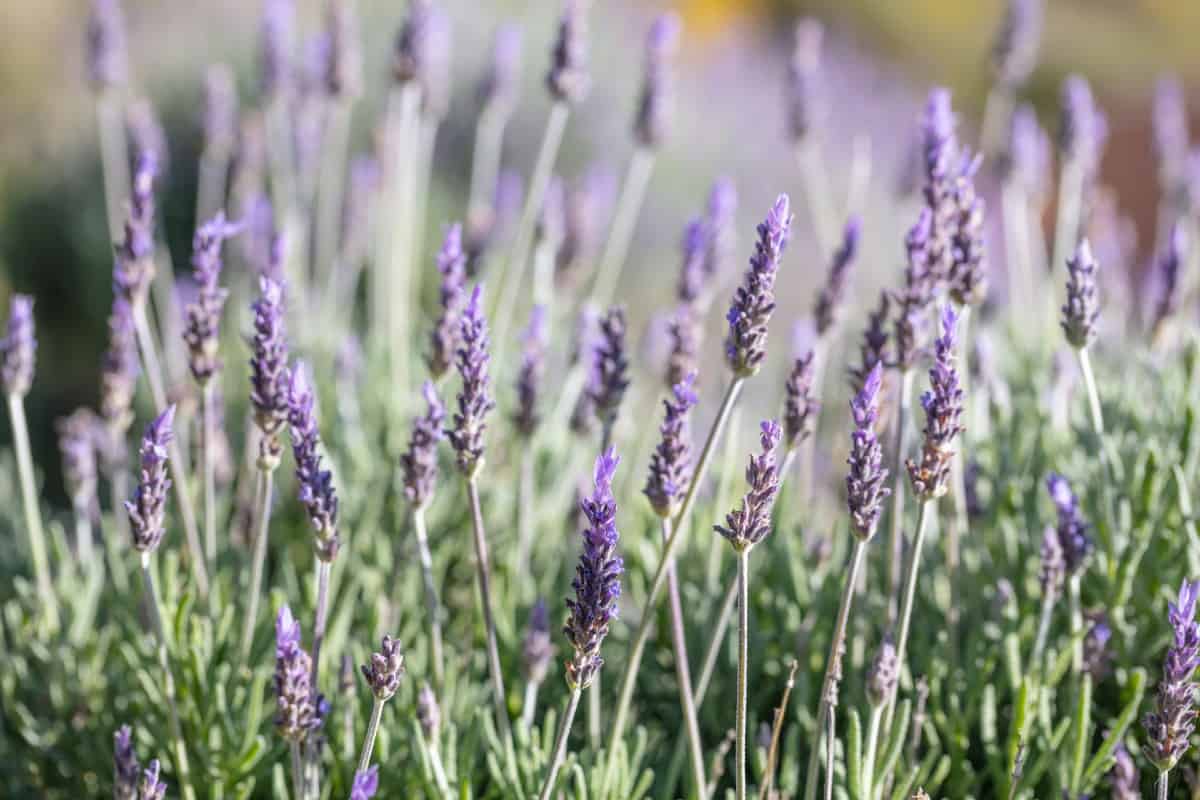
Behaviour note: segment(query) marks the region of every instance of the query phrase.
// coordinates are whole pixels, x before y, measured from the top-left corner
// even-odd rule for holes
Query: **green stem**
[[[333,98],[327,108],[325,129],[326,137],[322,146],[317,202],[315,241],[315,256],[313,264],[314,286],[328,286],[337,253],[344,195],[348,137],[353,109],[352,102],[342,98]],[[328,314],[331,309],[321,308],[321,314]],[[333,295],[325,295],[329,300]]]
[[[676,568],[673,562],[668,566],[667,587],[671,623],[672,641],[681,709],[683,715],[696,793],[703,793],[707,784],[704,761],[704,754],[697,716],[697,710],[691,680],[682,605]],[[669,520],[662,519],[662,532],[664,540],[669,536]]]
[[[646,191],[655,161],[654,150],[640,146],[634,153],[629,163],[611,228],[596,271],[590,299],[599,308],[606,308],[611,302],[618,284],[620,275],[627,257],[634,230],[642,208]]]
[[[372,709],[358,762],[357,772],[365,772],[369,766],[382,714],[385,701],[375,696]]]
[[[836,742],[836,704],[837,681],[835,680],[833,687],[826,718],[825,753],[826,752],[824,786],[824,800],[833,800],[834,771]]]
[[[491,579],[485,530],[476,478],[472,475],[466,482],[472,516],[478,581],[487,642],[487,654],[496,719],[497,728],[506,743],[506,749],[511,747],[511,727],[508,715],[502,668],[499,656],[491,593]]]
[[[1072,640],[1072,669],[1075,675],[1082,673],[1083,663],[1083,644],[1080,635],[1082,628],[1082,619],[1080,597],[1080,577],[1077,573],[1068,577],[1068,588],[1070,619],[1070,629]]]
[[[526,685],[525,689],[522,709],[522,713],[520,721],[522,728],[527,731],[531,729],[536,715],[537,700],[540,687],[540,681],[529,680]]]
[[[758,800],[767,800],[773,796],[772,788],[778,759],[779,744],[784,720],[790,696],[795,684],[795,675],[799,665],[798,661],[793,659],[790,666],[788,677],[780,703],[776,710],[773,724],[764,777]]]
[[[205,537],[205,555],[208,566],[215,569],[216,551],[216,510],[215,487],[215,463],[213,443],[215,436],[214,401],[214,382],[210,380],[203,385],[202,402],[202,468],[204,503]]]
[[[1168,788],[1169,770],[1160,770],[1156,784],[1156,796],[1157,800],[1168,800]]]
[[[509,115],[497,105],[489,104],[480,113],[476,123],[467,209],[467,220],[487,217],[493,212],[491,196],[497,183],[502,152],[503,134]]]
[[[1104,433],[1104,424],[1097,386],[1088,351],[1086,347],[1076,350],[1087,393],[1091,418],[1092,428],[1098,439],[1102,440]],[[1103,445],[1101,441],[1101,452],[1103,455]]]
[[[900,393],[898,400],[898,415],[896,422],[892,472],[893,479],[888,560],[888,618],[894,624],[897,613],[897,599],[899,595],[904,550],[903,531],[905,500],[908,485],[905,479],[904,460],[907,444],[907,434],[908,422],[911,415],[911,399],[913,390],[914,374],[912,369],[902,370]]]
[[[550,800],[556,785],[558,773],[565,759],[569,734],[579,703],[582,688],[577,687],[572,689],[557,735],[553,758],[545,782],[539,795],[539,800]]]
[[[296,800],[304,800],[304,769],[303,760],[301,756],[300,745],[298,741],[294,740],[290,742],[290,750],[292,766],[292,773],[293,795]]]
[[[390,241],[388,265],[391,296],[385,315],[388,321],[390,349],[390,364],[393,386],[407,386],[408,361],[406,357],[413,296],[411,256],[415,222],[413,215],[416,186],[414,174],[420,166],[416,163],[420,148],[420,87],[411,82],[399,89],[397,135],[390,144],[392,148],[391,161],[393,188],[392,219],[380,221],[385,226],[394,225],[394,234]]]
[[[329,585],[331,569],[331,563],[318,558],[317,569],[317,602],[315,612],[314,632],[311,665],[311,684],[315,689],[319,687],[320,657],[326,631],[328,614],[329,594]]]
[[[747,681],[749,626],[748,600],[749,600],[748,548],[737,550],[738,611],[739,615],[738,638],[738,659],[736,709],[735,778],[736,800],[746,800],[747,794],[746,755],[747,701]]]
[[[837,224],[830,193],[829,182],[818,144],[812,136],[806,136],[797,145],[797,156],[806,202],[811,216],[821,258],[825,258],[832,253],[835,246]]]
[[[1056,591],[1049,589],[1043,594],[1039,620],[1039,624],[1029,664],[1030,670],[1036,674],[1041,674],[1042,659],[1056,599]]]
[[[125,213],[125,205],[131,186],[125,124],[122,108],[122,101],[117,90],[109,89],[100,92],[96,99],[96,106],[106,207],[110,239],[115,242],[122,238]]]
[[[875,763],[883,709],[883,704],[878,705],[872,705],[868,729],[867,739],[862,766],[863,771],[861,781],[863,796],[864,800],[870,800],[874,797],[873,787]]]
[[[247,664],[250,654],[257,615],[267,548],[267,543],[271,512],[271,499],[273,483],[273,469],[258,469],[256,495],[259,499],[258,510],[258,524],[254,544],[250,582],[247,588],[249,604],[244,622],[240,648],[240,660],[243,667]]]
[[[17,459],[22,495],[22,500],[37,588],[43,611],[52,627],[57,628],[59,617],[56,598],[54,592],[47,552],[46,541],[36,489],[27,422],[24,410],[23,397],[11,392],[8,396],[8,405]]]
[[[413,511],[413,521],[417,542],[418,552],[421,569],[431,645],[432,674],[435,687],[440,691],[444,680],[444,661],[440,605],[433,570],[431,553],[429,547],[424,507],[415,507]]]

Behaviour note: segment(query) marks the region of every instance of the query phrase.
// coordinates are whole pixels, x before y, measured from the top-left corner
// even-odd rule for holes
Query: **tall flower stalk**
[[[302,748],[309,736],[320,728],[327,710],[327,704],[312,682],[311,659],[301,645],[301,626],[285,603],[279,610],[275,622],[276,640],[275,668],[273,683],[276,701],[275,728],[282,738],[288,742],[292,765],[293,794],[296,799],[306,798],[306,767],[302,754]]]
[[[1165,657],[1162,678],[1158,686],[1155,710],[1144,717],[1142,722],[1148,739],[1143,752],[1157,770],[1156,797],[1160,800],[1167,800],[1169,774],[1189,749],[1196,718],[1196,685],[1194,674],[1200,662],[1200,624],[1196,620],[1197,597],[1200,592],[1200,582],[1189,583],[1186,579],[1181,584],[1177,601],[1169,604],[1169,621],[1173,631],[1173,641]]]
[[[825,112],[822,88],[821,63],[824,28],[816,19],[806,18],[797,23],[794,33],[794,45],[787,75],[787,119],[790,136],[801,173],[804,193],[821,257],[833,253],[837,221],[828,174],[821,153],[819,133]]]
[[[515,563],[519,566],[527,564],[534,536],[534,524],[536,480],[535,472],[537,453],[535,439],[542,420],[542,397],[548,339],[546,306],[538,304],[533,307],[528,324],[522,335],[522,355],[516,381],[517,406],[513,414],[513,425],[522,441],[518,496],[518,539]]]
[[[395,694],[404,673],[404,660],[399,641],[384,635],[380,651],[372,654],[368,664],[362,665],[361,671],[372,692],[373,698],[373,706],[358,763],[357,772],[365,772],[369,765],[385,702]]]
[[[1095,547],[1090,532],[1090,526],[1081,511],[1078,500],[1065,477],[1051,472],[1046,481],[1047,489],[1055,506],[1057,518],[1055,532],[1066,578],[1070,608],[1070,628],[1073,637],[1072,654],[1072,667],[1077,674],[1083,669],[1083,643],[1080,638],[1083,623],[1080,599],[1080,585],[1083,570]]]
[[[121,510],[128,493],[128,458],[126,438],[134,419],[133,402],[140,366],[131,306],[125,298],[119,294],[114,297],[108,323],[108,345],[101,359],[100,372],[100,413],[104,429],[103,445],[100,449],[102,466],[110,485],[111,508],[121,534],[127,534],[127,521]]]

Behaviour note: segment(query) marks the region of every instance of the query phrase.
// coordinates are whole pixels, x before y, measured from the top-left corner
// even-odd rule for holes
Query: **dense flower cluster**
[[[850,406],[855,428],[851,435],[851,451],[847,461],[849,468],[846,480],[847,504],[851,519],[852,532],[861,540],[869,540],[875,535],[884,501],[892,492],[884,485],[889,471],[882,466],[883,452],[875,428],[880,408],[879,395],[882,383],[882,363],[876,363],[864,380],[862,389],[851,401]]]
[[[337,527],[338,501],[330,470],[322,469],[322,458],[319,451],[321,441],[314,408],[315,400],[305,364],[297,364],[291,371],[288,393],[288,415],[300,502],[304,506],[315,533],[314,549],[318,558],[327,563],[334,560],[341,546]]]
[[[1193,679],[1197,667],[1200,663],[1200,624],[1196,619],[1197,596],[1200,591],[1200,582],[1190,584],[1185,578],[1180,587],[1177,602],[1169,604],[1169,620],[1173,633],[1173,641],[1165,658],[1162,677],[1158,685],[1155,710],[1147,714],[1142,720],[1148,740],[1143,749],[1146,758],[1161,771],[1171,770],[1189,749],[1196,717],[1196,684]]]
[[[787,195],[780,195],[769,212],[765,221],[758,226],[758,239],[755,253],[741,285],[737,289],[726,317],[729,327],[725,345],[726,361],[736,377],[746,377],[754,374],[759,370],[766,355],[768,324],[775,307],[774,285],[778,272],[781,256],[788,239],[792,218]]]
[[[144,554],[153,553],[162,541],[165,531],[166,498],[172,484],[168,474],[168,446],[173,436],[172,426],[175,414],[175,406],[171,405],[147,426],[141,443],[139,480],[132,498],[124,503],[130,521],[134,548]]]
[[[536,305],[531,312],[528,326],[522,336],[522,358],[516,382],[517,408],[513,415],[513,420],[518,433],[527,438],[532,437],[541,422],[541,412],[540,405],[548,344],[548,335],[545,306]]]
[[[484,437],[487,425],[487,414],[496,406],[490,395],[489,360],[487,325],[482,306],[482,285],[476,285],[466,307],[461,321],[460,344],[456,352],[456,365],[462,381],[462,388],[457,397],[457,410],[453,417],[453,427],[446,433],[456,453],[458,470],[466,477],[474,477],[484,458]]]
[[[1068,278],[1066,286],[1067,299],[1062,308],[1061,326],[1069,343],[1078,349],[1088,347],[1095,338],[1100,309],[1096,279],[1098,266],[1087,238],[1079,242],[1073,258],[1067,260]]]
[[[438,270],[441,276],[439,313],[430,336],[430,351],[425,357],[425,363],[434,379],[438,379],[448,371],[452,364],[459,337],[459,315],[464,291],[466,271],[466,256],[462,247],[461,225],[455,223],[448,228],[436,260]]]
[[[311,658],[301,645],[301,630],[299,624],[286,604],[279,609],[276,621],[276,663],[273,682],[276,699],[276,711],[274,722],[277,730],[284,739],[294,742],[302,741],[310,732],[319,728],[322,723],[325,702],[311,684]]]
[[[445,409],[432,382],[426,381],[422,390],[426,405],[426,412],[415,419],[407,448],[400,458],[405,497],[416,508],[422,508],[429,502],[436,487],[438,472],[437,448],[445,433],[442,427],[445,417]]]
[[[624,308],[614,306],[600,319],[598,340],[593,354],[594,360],[588,392],[591,397],[595,413],[602,426],[611,426],[616,420],[622,400],[629,385],[629,361],[626,345],[626,326]]]
[[[843,303],[849,271],[856,257],[862,224],[857,217],[852,217],[846,224],[841,245],[834,254],[826,283],[818,295],[814,309],[814,315],[818,336],[825,336],[835,325]]]
[[[925,500],[941,497],[949,488],[950,466],[955,452],[951,449],[955,438],[964,430],[960,422],[963,412],[964,396],[955,362],[955,351],[957,344],[957,316],[948,304],[942,313],[942,336],[935,341],[935,360],[930,372],[930,389],[922,394],[921,401],[926,417],[921,458],[919,462],[909,459],[906,463],[914,495]]]
[[[136,162],[128,215],[125,221],[123,239],[115,248],[116,254],[113,277],[114,294],[122,296],[135,308],[144,303],[152,280],[156,271],[153,257],[155,212],[154,197],[154,187],[159,167],[159,156],[150,151],[141,151]]]
[[[948,277],[949,293],[954,302],[962,306],[979,306],[986,300],[988,285],[985,260],[984,222],[984,201],[976,192],[975,175],[981,162],[978,158],[965,158],[959,172],[954,179],[951,196],[955,211],[950,239],[950,264]]]
[[[926,207],[906,236],[905,245],[907,256],[904,287],[893,294],[892,299],[897,306],[894,324],[894,344],[893,357],[895,366],[903,372],[916,368],[926,338],[930,304],[933,298],[935,277],[931,253],[931,244],[933,213]]]
[[[386,635],[382,638],[381,651],[372,653],[369,663],[362,665],[361,672],[375,697],[380,700],[388,700],[395,694],[404,673],[404,657],[400,649],[400,641]]]
[[[281,284],[266,276],[259,279],[261,295],[252,305],[253,315],[252,356],[250,362],[251,399],[255,422],[262,435],[260,442],[259,469],[269,470],[277,466],[281,449],[277,436],[288,420],[289,379],[287,366],[288,358],[283,309],[283,290]]]
[[[695,373],[691,373],[673,387],[671,396],[663,399],[664,419],[660,427],[660,440],[651,456],[648,479],[643,490],[653,509],[660,517],[669,518],[677,512],[684,491],[691,476],[691,445],[689,441],[689,413],[699,400],[694,391]]]
[[[957,119],[951,108],[950,90],[935,87],[929,94],[921,123],[924,185],[922,191],[926,207],[930,213],[929,231],[926,245],[928,259],[926,265],[938,283],[947,279],[951,265],[951,239],[955,226],[956,209],[954,195],[954,186],[961,159],[956,131]]]
[[[221,315],[229,292],[218,285],[222,268],[221,247],[224,240],[236,234],[241,227],[227,222],[223,212],[218,212],[215,216],[197,230],[194,237],[192,262],[197,288],[196,299],[185,308],[185,322],[184,339],[189,351],[189,367],[196,381],[204,386],[223,367],[218,353]]]
[[[806,354],[795,359],[785,384],[785,402],[783,418],[784,432],[784,441],[787,448],[794,448],[813,434],[821,405],[815,394],[815,352],[811,350]]]
[[[114,800],[138,800],[138,786],[141,768],[133,748],[131,728],[127,725],[123,725],[114,733],[114,765],[113,792]]]
[[[783,435],[781,427],[775,421],[767,420],[760,424],[760,454],[751,457],[745,473],[745,478],[749,488],[743,497],[739,508],[733,510],[726,515],[725,526],[717,525],[713,528],[728,540],[736,550],[743,551],[762,541],[772,530],[771,517],[780,484],[779,466],[777,460],[777,451]]]
[[[1077,498],[1066,479],[1057,473],[1051,473],[1047,479],[1047,489],[1055,506],[1057,515],[1056,533],[1059,547],[1067,575],[1077,575],[1083,568],[1094,548],[1094,544],[1089,534],[1089,525],[1082,515]]]

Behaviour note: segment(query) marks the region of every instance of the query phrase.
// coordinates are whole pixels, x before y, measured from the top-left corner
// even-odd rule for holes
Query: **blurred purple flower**
[[[822,103],[820,78],[821,54],[824,35],[824,28],[820,22],[811,18],[804,18],[797,23],[794,33],[794,45],[787,75],[787,103],[789,132],[794,141],[803,140],[819,123],[824,110]]]
[[[23,294],[15,294],[11,297],[6,336],[0,340],[0,382],[8,396],[23,397],[30,391],[34,377],[37,346],[33,314],[33,298]]]
[[[935,362],[929,373],[930,389],[922,394],[921,403],[926,415],[922,453],[920,463],[908,458],[906,464],[914,495],[924,501],[942,496],[949,488],[950,466],[955,452],[951,449],[955,438],[964,430],[960,422],[963,413],[964,395],[956,365],[957,318],[951,306],[947,304],[941,316],[942,335],[935,341]]]
[[[331,471],[322,469],[322,458],[319,452],[321,442],[314,407],[314,396],[306,365],[299,363],[291,371],[288,392],[288,415],[300,502],[304,506],[315,533],[314,549],[318,559],[328,563],[334,560],[341,546],[337,528],[339,502],[333,484]]]
[[[457,397],[457,410],[453,418],[453,427],[446,432],[456,453],[458,470],[467,478],[473,478],[482,464],[484,455],[484,438],[487,426],[487,414],[496,406],[490,394],[489,365],[490,361],[487,325],[482,306],[482,284],[476,284],[462,316],[460,332],[461,340],[456,352],[456,365],[462,380],[462,388]]]
[[[541,421],[540,405],[548,339],[545,306],[535,305],[531,311],[529,323],[522,336],[522,358],[516,382],[517,407],[513,417],[514,424],[519,434],[527,439],[533,436]]]
[[[322,722],[323,697],[317,694],[311,683],[311,658],[301,645],[301,631],[299,623],[285,603],[279,610],[276,621],[276,662],[273,682],[276,699],[276,713],[274,721],[277,730],[284,739],[293,742],[302,742],[309,732],[318,729]]]
[[[195,380],[203,386],[223,367],[219,354],[219,327],[228,291],[218,285],[222,268],[221,249],[223,241],[241,231],[242,225],[227,223],[223,211],[218,211],[214,217],[197,229],[193,241],[192,265],[198,289],[195,300],[185,307],[185,327],[183,335],[189,351],[189,367]]]
[[[675,100],[675,89],[671,63],[677,51],[681,25],[679,17],[675,12],[667,12],[656,17],[649,31],[646,42],[643,80],[634,127],[635,137],[641,147],[658,148],[668,134]]]
[[[491,56],[484,74],[477,89],[477,95],[480,105],[486,108],[500,109],[507,113],[515,104],[520,83],[522,36],[521,28],[515,24],[502,24],[496,29],[492,42]]]
[[[1094,544],[1088,532],[1090,527],[1081,512],[1078,501],[1067,480],[1057,473],[1051,473],[1047,478],[1047,489],[1056,508],[1057,518],[1056,532],[1060,549],[1067,574],[1073,576],[1081,571],[1094,548]]]
[[[588,31],[587,16],[589,0],[564,0],[557,36],[551,55],[551,65],[546,78],[547,87],[554,101],[576,105],[584,100],[590,88],[590,76],[588,72]]]
[[[445,410],[439,398],[434,384],[427,380],[423,386],[423,395],[426,402],[426,413],[414,420],[407,449],[400,459],[405,498],[416,508],[423,508],[433,496],[438,476],[438,462],[437,445],[445,436],[442,426],[445,418]]]
[[[843,304],[849,271],[856,257],[860,235],[860,220],[856,217],[851,217],[845,225],[841,247],[834,253],[826,283],[821,289],[814,307],[814,314],[818,336],[823,336],[832,329]]]
[[[1025,83],[1035,68],[1042,28],[1043,14],[1042,0],[1008,0],[1003,21],[998,31],[992,47],[992,66],[998,82],[1013,90]]]
[[[1061,307],[1062,315],[1061,326],[1069,343],[1077,349],[1087,348],[1096,337],[1096,326],[1100,311],[1096,280],[1098,264],[1093,256],[1089,241],[1085,238],[1079,242],[1073,258],[1067,261],[1068,279],[1066,285],[1067,302]]]
[[[350,793],[349,800],[371,800],[378,790],[378,765],[372,765],[364,771],[359,771],[355,773]]]
[[[436,264],[441,277],[439,314],[430,337],[430,351],[425,357],[425,362],[433,379],[438,379],[448,371],[452,364],[459,337],[459,316],[464,292],[466,259],[462,246],[462,226],[455,222],[446,231],[442,246],[436,257]]]
[[[814,393],[815,365],[815,351],[809,350],[806,354],[795,359],[785,384],[785,399],[783,419],[784,427],[784,441],[788,449],[794,448],[807,439],[813,434],[821,405]]]
[[[758,240],[755,253],[741,285],[736,291],[726,318],[730,328],[725,342],[726,360],[735,376],[744,378],[754,374],[759,370],[766,355],[768,324],[775,307],[774,287],[782,252],[787,242],[792,219],[787,195],[779,195],[765,221],[758,226]]]
[[[172,404],[147,426],[141,443],[139,480],[131,499],[124,502],[130,521],[134,549],[145,555],[152,554],[159,546],[165,534],[166,499],[172,483],[168,475],[168,446],[173,436],[172,427],[176,408]]]
[[[624,311],[622,307],[613,307],[600,319],[598,340],[595,347],[591,380],[588,390],[598,419],[603,426],[610,427],[614,424],[629,383],[629,363],[626,344],[626,327]]]
[[[1148,740],[1143,749],[1144,755],[1161,773],[1173,768],[1188,751],[1196,717],[1195,701],[1196,685],[1193,679],[1195,671],[1200,662],[1200,626],[1195,619],[1197,595],[1200,590],[1200,583],[1189,583],[1186,579],[1181,583],[1177,603],[1169,603],[1169,621],[1173,631],[1173,640],[1165,658],[1162,677],[1158,685],[1155,710],[1144,716],[1142,721]]]
[[[89,80],[98,91],[122,85],[128,80],[128,59],[124,16],[118,0],[92,0],[87,29],[87,60]]]
[[[889,321],[891,298],[887,291],[880,291],[879,304],[868,316],[868,321],[863,333],[859,347],[860,363],[858,367],[854,367],[849,370],[849,376],[854,393],[861,391],[869,374],[876,365],[886,363],[888,359],[887,347],[888,337],[886,326]]]

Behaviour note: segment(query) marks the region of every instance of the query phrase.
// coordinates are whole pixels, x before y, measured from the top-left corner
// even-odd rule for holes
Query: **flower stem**
[[[824,786],[824,800],[833,800],[834,771],[836,742],[836,705],[837,681],[835,680],[831,690],[831,696],[826,716],[825,753],[826,752]]]
[[[539,800],[549,800],[553,795],[558,773],[565,759],[569,734],[579,703],[582,688],[576,687],[571,692],[557,735],[554,753],[547,776],[546,780],[539,795]]]
[[[826,723],[826,717],[832,715],[830,701],[833,693],[832,688],[839,678],[841,670],[841,662],[851,609],[859,573],[866,554],[867,541],[856,538],[844,580],[839,610],[827,660],[816,718],[816,739],[811,745],[804,795],[805,800],[813,800],[816,793],[820,760],[820,731]]]
[[[424,507],[414,507],[413,512],[413,522],[416,538],[421,569],[431,645],[432,674],[435,688],[440,691],[444,678],[444,662],[440,605],[433,572],[432,559],[428,541]]]
[[[313,279],[316,286],[327,286],[335,266],[343,204],[348,137],[353,111],[352,102],[342,98],[332,98],[326,110],[325,137],[322,147],[317,202]],[[326,294],[318,300],[334,299],[332,294]],[[322,308],[320,314],[328,314],[332,309]]]
[[[1168,786],[1169,770],[1161,770],[1156,781],[1156,796],[1157,800],[1168,800]]]
[[[748,559],[749,548],[737,550],[737,573],[739,618],[738,635],[738,662],[736,707],[735,784],[736,800],[747,800],[746,776],[747,679],[749,626],[748,599],[749,587]]]
[[[329,598],[328,600],[331,563],[318,558],[317,569],[317,602],[315,612],[314,633],[311,664],[311,683],[315,691],[319,686],[320,658],[322,645],[325,637],[327,623]]]
[[[696,792],[703,793],[707,784],[705,773],[704,754],[697,716],[696,704],[691,681],[682,606],[676,569],[673,562],[668,566],[667,586],[675,664],[680,700]],[[669,535],[669,521],[665,519],[661,522],[664,541]]]
[[[202,403],[202,443],[203,447],[202,460],[203,488],[204,495],[205,553],[206,561],[210,568],[215,568],[216,552],[216,518],[214,442],[215,434],[214,403],[214,382],[210,380],[203,386]]]
[[[536,714],[537,700],[540,687],[540,681],[529,680],[526,684],[520,722],[523,729],[530,730],[534,721]]]
[[[273,469],[258,469],[256,493],[259,500],[258,529],[255,536],[250,582],[247,588],[249,605],[244,622],[240,650],[240,662],[245,667],[250,654],[257,615],[267,548],[267,541],[271,511],[271,499],[273,483]]]
[[[793,658],[790,665],[788,677],[780,703],[775,712],[770,743],[768,750],[766,767],[762,785],[759,796],[759,800],[766,800],[773,796],[772,789],[778,758],[779,746],[785,714],[790,696],[795,684],[795,675],[800,663]]]
[[[56,598],[54,593],[46,547],[46,541],[35,484],[34,471],[23,400],[20,395],[9,393],[8,405],[18,466],[24,512],[28,532],[37,588],[43,611],[52,627],[57,628],[59,618]]]
[[[1070,622],[1070,629],[1072,641],[1072,672],[1077,675],[1082,672],[1083,664],[1083,642],[1079,635],[1082,628],[1082,620],[1080,596],[1080,574],[1072,574],[1068,579],[1068,587]]]
[[[534,441],[531,439],[524,442],[520,459],[517,517],[518,537],[516,552],[515,571],[519,574],[521,570],[528,571],[529,557],[533,539],[534,515],[536,509],[535,498],[535,471],[536,447]]]
[[[292,771],[293,793],[295,800],[304,800],[304,789],[303,774],[304,768],[300,748],[300,743],[294,740],[290,742],[290,750],[292,765]]]
[[[502,153],[503,135],[508,116],[497,106],[489,104],[481,111],[476,122],[468,200],[467,219],[481,218],[492,211],[491,193],[496,185]]]
[[[904,549],[903,534],[905,499],[907,484],[903,467],[907,443],[907,430],[910,416],[914,377],[913,369],[902,370],[896,424],[892,471],[893,478],[891,520],[888,556],[888,615],[890,623],[895,624],[897,612],[897,600],[899,596]]]
[[[109,89],[100,92],[96,99],[96,105],[106,207],[110,237],[112,241],[119,241],[122,235],[126,199],[131,185],[125,124],[122,113],[122,102],[117,90]]]
[[[1080,367],[1084,380],[1088,398],[1093,430],[1098,439],[1102,439],[1104,432],[1104,425],[1098,391],[1087,348],[1077,348],[1077,354]],[[1103,454],[1103,446],[1100,450]]]
[[[612,301],[640,213],[655,160],[654,151],[640,146],[635,151],[629,163],[611,228],[597,268],[590,296],[592,302],[599,308],[605,308]]]
[[[873,797],[873,787],[875,763],[883,709],[883,705],[872,705],[868,729],[867,741],[862,765],[863,773],[861,779],[863,797],[869,799]]]
[[[491,580],[485,529],[476,479],[472,476],[466,482],[472,516],[478,581],[486,635],[488,664],[492,686],[497,728],[506,743],[506,748],[511,748],[511,727],[509,719],[493,614],[491,591]]]
[[[160,604],[150,566],[150,553],[144,551],[141,555],[141,568],[147,608],[149,612],[154,635],[157,641],[157,655],[163,672],[164,692],[169,712],[179,782],[184,800],[195,800],[195,793],[191,784],[189,764],[177,706],[175,685],[167,649],[166,637],[161,612]]]
[[[382,714],[385,701],[375,696],[358,763],[357,772],[364,772],[369,766]]]
[[[1038,629],[1029,662],[1030,670],[1036,674],[1041,672],[1043,655],[1056,599],[1056,592],[1051,590],[1044,593],[1042,599]]]

